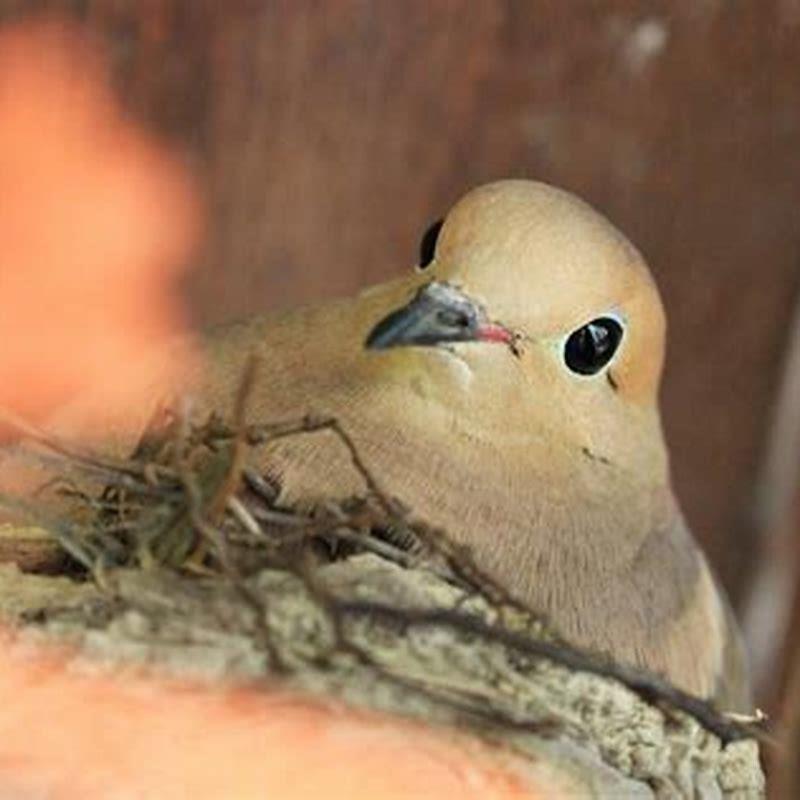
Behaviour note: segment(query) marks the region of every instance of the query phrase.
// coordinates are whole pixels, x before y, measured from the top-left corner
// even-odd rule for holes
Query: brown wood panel
[[[68,9],[112,43],[120,88],[132,108],[184,149],[205,182],[211,212],[207,244],[190,289],[198,320],[206,321],[343,294],[411,265],[419,231],[468,186],[511,174],[541,178],[572,189],[601,207],[649,255],[671,315],[671,340],[664,397],[667,433],[673,448],[676,483],[690,520],[729,585],[736,586],[751,557],[748,533],[752,481],[799,273],[800,3],[706,0],[702,2],[463,0],[311,0],[215,3],[192,0],[95,0],[80,2],[0,2],[6,16],[26,15],[41,7]]]

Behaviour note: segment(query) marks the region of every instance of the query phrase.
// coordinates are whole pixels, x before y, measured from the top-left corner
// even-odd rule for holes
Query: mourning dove
[[[353,438],[362,457],[386,490],[422,517],[470,547],[479,564],[529,606],[544,613],[567,640],[663,674],[681,688],[739,710],[750,709],[746,673],[736,625],[672,493],[657,396],[664,355],[665,318],[657,290],[642,256],[606,219],[574,196],[541,183],[505,180],[470,191],[427,236],[420,264],[411,276],[368,289],[354,298],[314,308],[258,318],[218,329],[209,337],[214,370],[206,397],[214,407],[226,404],[251,352],[262,359],[262,377],[251,400],[252,419],[276,419],[311,410],[335,415]],[[268,456],[289,500],[364,492],[342,444],[331,434],[314,434],[280,444]]]
[[[541,183],[517,180],[493,183],[469,192],[425,238],[420,265],[406,277],[370,288],[354,298],[226,325],[208,334],[209,363],[200,408],[229,409],[247,359],[255,353],[262,366],[249,403],[249,421],[274,421],[312,411],[335,416],[354,441],[363,460],[384,489],[421,517],[469,547],[477,563],[529,607],[543,613],[567,641],[664,675],[680,688],[732,710],[750,710],[746,671],[737,630],[726,602],[686,524],[672,492],[657,397],[664,353],[665,321],[660,297],[641,254],[601,215],[573,195]],[[259,457],[278,479],[287,503],[363,493],[364,487],[341,441],[329,431],[281,441]]]

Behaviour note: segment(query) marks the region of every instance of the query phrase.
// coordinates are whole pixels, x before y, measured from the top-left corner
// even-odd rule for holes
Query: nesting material
[[[62,458],[65,476],[77,468],[81,478],[63,482],[74,510],[69,515],[45,519],[39,507],[8,501],[28,524],[0,532],[4,540],[40,541],[40,559],[13,559],[0,569],[0,614],[20,628],[18,640],[70,644],[70,663],[102,673],[140,668],[205,682],[245,682],[404,717],[469,733],[492,746],[558,770],[588,794],[627,797],[762,797],[764,789],[755,728],[718,715],[711,707],[644,672],[617,666],[564,644],[544,619],[522,606],[476,567],[469,554],[380,491],[380,476],[369,474],[348,436],[335,419],[305,419],[276,425],[226,425],[214,417],[198,428],[165,413],[128,461],[97,458],[41,436],[41,443]],[[248,450],[280,437],[311,434],[332,430],[348,449],[365,485],[363,495],[310,508],[283,508],[278,503],[279,489],[248,469]]]

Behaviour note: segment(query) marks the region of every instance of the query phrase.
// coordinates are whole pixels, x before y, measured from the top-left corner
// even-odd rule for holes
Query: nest
[[[116,460],[90,454],[14,422],[62,463],[58,491],[68,496],[76,512],[58,519],[46,518],[40,508],[5,497],[4,502],[48,534],[40,542],[50,574],[28,574],[7,565],[0,575],[0,613],[37,637],[73,644],[76,658],[115,669],[135,663],[183,677],[268,683],[369,708],[469,730],[483,739],[575,771],[578,763],[587,789],[607,796],[703,796],[759,797],[764,793],[754,726],[721,716],[710,706],[650,674],[618,665],[567,645],[534,610],[527,609],[476,566],[468,551],[425,523],[381,489],[380,477],[367,470],[352,440],[335,419],[303,416],[292,422],[250,425],[244,414],[251,375],[244,378],[231,424],[214,415],[198,426],[170,410],[161,412],[129,459]],[[280,488],[249,467],[249,451],[281,438],[313,434],[333,430],[347,449],[365,487],[361,496],[332,499],[308,508],[281,506]],[[77,469],[82,477],[79,485],[65,477]]]

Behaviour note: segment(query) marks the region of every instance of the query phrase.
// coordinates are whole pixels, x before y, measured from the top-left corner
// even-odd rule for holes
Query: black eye
[[[623,335],[623,328],[617,320],[607,317],[601,317],[576,330],[570,335],[565,344],[564,355],[565,362],[572,371],[584,375],[591,375],[596,373],[604,367],[612,358],[618,347]]]
[[[437,240],[444,221],[443,219],[439,219],[430,225],[421,238],[419,246],[419,252],[418,269],[426,269],[434,259]]]

